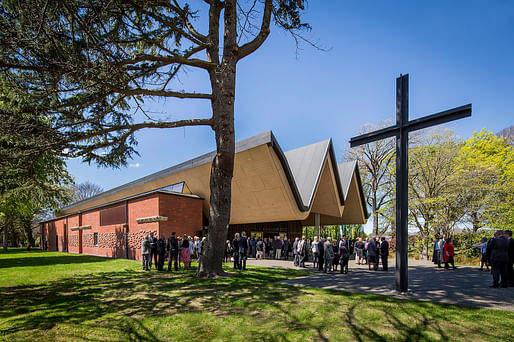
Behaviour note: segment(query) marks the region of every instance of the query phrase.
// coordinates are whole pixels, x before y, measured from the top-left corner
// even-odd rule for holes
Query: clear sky
[[[395,119],[395,77],[409,73],[411,119],[469,103],[473,105],[472,117],[450,124],[459,136],[466,138],[483,128],[496,132],[514,123],[514,1],[406,1],[328,1],[310,0],[304,18],[314,28],[306,36],[328,50],[320,51],[304,44],[297,55],[293,39],[276,27],[272,29],[269,38],[258,51],[242,60],[238,65],[236,87],[235,120],[237,141],[271,129],[282,148],[288,150],[332,137],[339,161],[351,137],[356,135],[361,125]],[[98,184],[106,190],[174,165],[215,149],[214,135],[209,127],[189,127],[169,130],[148,130],[137,133],[139,156],[130,161],[128,168],[116,169],[96,168],[72,159],[68,162],[69,170],[78,182],[90,181]],[[153,114],[171,118],[210,117],[210,106],[206,100],[175,100],[157,101],[147,100]],[[181,77],[176,89],[209,91],[207,76],[190,71]],[[206,6],[199,0],[200,15],[205,14]]]

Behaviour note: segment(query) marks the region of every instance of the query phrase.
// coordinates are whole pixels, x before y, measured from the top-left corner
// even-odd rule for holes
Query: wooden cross
[[[402,293],[407,292],[408,288],[408,133],[414,131],[459,119],[471,116],[471,104],[466,105],[441,112],[410,121],[408,117],[408,75],[400,75],[396,81],[396,125],[351,138],[350,143],[352,148],[360,145],[395,136],[396,140],[396,247],[396,268],[395,272],[396,290]]]

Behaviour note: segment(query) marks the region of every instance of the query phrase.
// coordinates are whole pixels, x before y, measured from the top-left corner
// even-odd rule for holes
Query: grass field
[[[365,341],[369,340],[382,341],[503,341],[514,340],[514,312],[467,308],[433,303],[405,301],[392,298],[315,289],[300,288],[276,284],[277,281],[305,274],[300,271],[251,267],[247,272],[235,272],[231,278],[209,279],[195,279],[193,270],[174,273],[152,271],[143,273],[139,262],[53,252],[11,250],[8,254],[0,254],[0,340],[9,341]]]

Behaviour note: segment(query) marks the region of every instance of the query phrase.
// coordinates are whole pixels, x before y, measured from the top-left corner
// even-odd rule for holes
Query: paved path
[[[475,307],[514,311],[514,288],[488,288],[492,283],[492,278],[489,272],[485,271],[480,272],[478,267],[460,267],[456,270],[449,270],[439,269],[431,262],[409,259],[409,292],[405,294],[398,294],[395,290],[394,259],[389,259],[389,272],[383,272],[380,266],[379,271],[369,271],[367,265],[356,265],[354,260],[350,260],[349,274],[326,274],[315,271],[312,267],[312,263],[308,263],[305,269],[314,271],[312,275],[291,279],[281,283],[292,285],[335,290],[391,296],[399,298],[423,301],[429,301]],[[301,269],[292,265],[292,261],[270,260],[258,260],[250,259],[247,264],[269,267],[276,267],[296,269]]]

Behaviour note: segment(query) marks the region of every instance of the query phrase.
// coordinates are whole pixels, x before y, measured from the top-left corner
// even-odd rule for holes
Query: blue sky
[[[272,29],[270,36],[260,49],[240,62],[237,71],[235,113],[236,139],[241,140],[271,129],[282,148],[288,150],[332,137],[339,161],[351,137],[366,123],[378,123],[395,117],[395,78],[408,72],[410,80],[410,119],[469,103],[473,105],[473,116],[448,125],[463,139],[484,128],[495,132],[514,124],[514,1],[318,1],[310,0],[304,18],[314,28],[306,36],[328,50],[324,53],[305,44],[297,56],[293,39],[277,28]],[[195,157],[215,149],[214,134],[208,127],[189,127],[172,130],[148,130],[137,133],[139,157],[133,159],[127,168],[117,169],[96,168],[72,159],[68,162],[69,170],[78,182],[90,181],[98,184],[106,190]],[[210,117],[210,104],[203,100],[149,100],[147,104],[154,115],[169,118]],[[209,91],[207,76],[191,70],[175,83],[177,89]],[[207,8],[200,2],[200,17]]]

